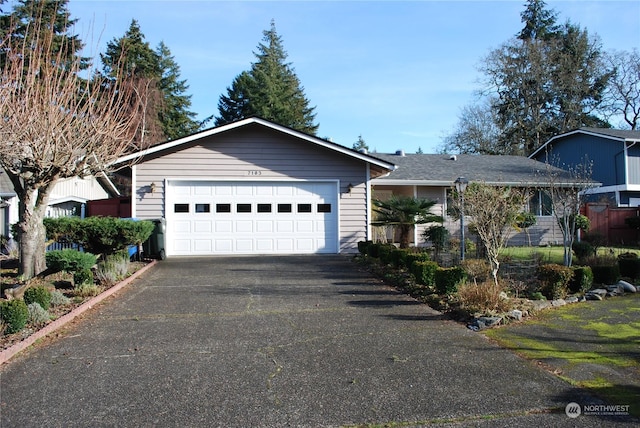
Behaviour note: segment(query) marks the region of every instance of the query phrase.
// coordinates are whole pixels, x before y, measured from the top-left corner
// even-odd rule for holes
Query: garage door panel
[[[293,253],[338,252],[337,215],[338,190],[335,183],[322,182],[174,182],[169,181],[167,192],[167,236],[168,255],[211,254]]]

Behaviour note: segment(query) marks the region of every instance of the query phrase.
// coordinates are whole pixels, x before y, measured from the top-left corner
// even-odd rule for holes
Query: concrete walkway
[[[20,355],[0,369],[0,427],[114,426],[131,427],[286,427],[359,426],[369,424],[412,426],[533,426],[634,426],[633,422],[599,416],[566,417],[565,406],[569,403],[598,403],[569,385],[495,345],[465,327],[442,318],[439,313],[379,283],[345,256],[290,256],[284,257],[249,257],[173,258],[160,263],[113,298],[94,308],[59,337]]]

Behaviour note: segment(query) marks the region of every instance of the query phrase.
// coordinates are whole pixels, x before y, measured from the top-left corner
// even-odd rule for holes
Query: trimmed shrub
[[[97,257],[90,253],[82,252],[72,249],[48,251],[45,256],[47,265],[50,269],[57,272],[61,271],[72,272],[89,269],[96,263]]]
[[[28,323],[37,326],[41,326],[45,324],[49,321],[51,317],[49,313],[36,302],[28,304]]]
[[[589,242],[585,241],[575,241],[572,245],[573,252],[578,260],[584,260],[589,257],[595,255],[595,249]]]
[[[585,264],[591,267],[594,276],[593,280],[595,284],[603,284],[608,285],[617,283],[620,278],[620,270],[618,264],[618,260],[612,256],[595,256],[587,259]]]
[[[94,283],[94,279],[92,271],[89,269],[82,269],[74,272],[73,277],[74,284],[74,288],[78,288],[81,286]]]
[[[435,282],[436,290],[440,295],[456,293],[458,285],[466,279],[466,273],[461,267],[457,266],[449,268],[438,268],[435,273]]]
[[[29,317],[29,311],[25,302],[21,299],[17,299],[13,300],[0,302],[0,317],[6,326],[5,332],[9,334],[17,332],[23,329],[25,326]]]
[[[402,268],[407,267],[407,256],[412,253],[410,249],[403,249],[395,248],[391,250],[390,256],[390,260],[393,265],[398,268]]]
[[[378,258],[379,256],[379,249],[381,245],[380,243],[373,243],[368,246],[367,247],[367,255],[374,258]]]
[[[556,264],[548,264],[542,265],[538,268],[538,278],[542,283],[539,291],[548,299],[559,299],[567,296],[569,282],[573,275],[573,270],[569,267]]]
[[[380,260],[382,264],[388,264],[392,263],[391,252],[397,248],[393,245],[387,244],[380,244],[379,248],[378,249],[378,257]]]
[[[59,290],[55,290],[51,292],[51,299],[50,303],[53,307],[65,305],[70,303],[70,299],[61,292]]]
[[[407,268],[411,270],[416,262],[429,261],[430,259],[430,254],[426,252],[409,252],[406,256],[405,261]]]
[[[569,290],[573,293],[583,293],[587,291],[592,287],[593,283],[593,272],[589,266],[572,266],[573,275],[569,283]]]
[[[483,259],[466,259],[461,262],[461,266],[464,270],[469,278],[471,278],[479,282],[483,282],[487,280],[491,274],[491,270],[489,265],[487,261]]]
[[[51,298],[51,293],[46,287],[42,286],[38,286],[36,287],[30,287],[25,290],[23,298],[26,304],[37,303],[46,311],[50,306]]]
[[[367,255],[368,253],[368,249],[370,245],[373,245],[373,241],[360,241],[357,243],[358,247],[358,251],[363,255]]]
[[[624,277],[630,278],[633,280],[640,277],[640,259],[636,253],[627,252],[619,255],[618,258],[618,264],[621,276]]]
[[[427,286],[435,286],[435,273],[439,267],[437,263],[432,261],[417,261],[412,264],[411,271],[415,278],[418,283]]]

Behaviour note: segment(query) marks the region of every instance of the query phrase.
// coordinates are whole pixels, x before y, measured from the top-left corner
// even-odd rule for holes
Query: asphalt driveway
[[[439,313],[383,285],[353,264],[348,256],[290,256],[284,257],[248,257],[172,258],[161,263],[117,295],[97,307],[56,338],[38,346],[5,365],[0,373],[0,427],[136,426],[224,427],[343,426],[370,424],[465,426],[634,426],[633,422],[602,416],[566,417],[565,406],[569,403],[599,403],[582,392],[458,324],[441,318]]]

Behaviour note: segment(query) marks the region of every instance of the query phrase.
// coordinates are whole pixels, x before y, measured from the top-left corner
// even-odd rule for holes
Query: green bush
[[[573,270],[569,267],[556,264],[548,264],[542,265],[538,268],[538,278],[542,283],[539,291],[548,299],[558,299],[566,297],[569,283],[573,275]]]
[[[45,256],[47,265],[50,269],[57,272],[61,271],[72,272],[89,269],[96,263],[97,257],[93,254],[72,249],[67,249],[63,250],[56,250],[47,252]]]
[[[619,267],[616,263],[615,265],[596,265],[591,267],[593,274],[593,282],[597,284],[610,285],[614,284],[618,282],[620,278],[620,271]]]
[[[589,257],[595,255],[595,249],[589,242],[585,241],[576,241],[572,244],[572,248],[574,253],[578,260],[584,260]]]
[[[628,253],[623,253],[618,256],[618,264],[621,276],[624,277],[630,278],[633,280],[640,277],[640,259],[636,253],[626,252]]]
[[[367,248],[367,255],[374,258],[378,258],[379,256],[379,249],[381,245],[380,243],[371,243]]]
[[[416,262],[429,261],[430,259],[430,254],[426,252],[411,252],[406,255],[405,261],[407,268],[411,270]]]
[[[92,284],[94,283],[94,278],[91,269],[81,269],[74,272],[73,276],[74,286],[76,289],[83,285]]]
[[[573,275],[569,283],[569,290],[573,293],[583,293],[587,291],[592,287],[593,283],[593,272],[589,266],[572,266]]]
[[[403,268],[407,267],[407,256],[412,253],[410,249],[405,249],[395,248],[391,250],[390,257],[391,262],[395,267],[399,268]]]
[[[51,300],[50,302],[51,306],[60,306],[65,305],[70,303],[70,299],[61,292],[59,290],[55,290],[51,292]]]
[[[391,252],[397,248],[394,245],[390,244],[380,244],[378,250],[378,259],[379,257],[381,263],[387,265],[385,264],[390,264],[392,263]]]
[[[456,293],[458,285],[466,279],[466,273],[460,266],[456,266],[449,268],[438,268],[435,273],[435,284],[436,290],[440,295]]]
[[[29,311],[25,302],[21,299],[17,299],[13,300],[0,302],[0,317],[6,326],[5,332],[9,334],[17,332],[23,329],[25,326],[29,317]]]
[[[359,241],[357,244],[359,253],[363,255],[367,255],[368,253],[368,249],[370,245],[373,245],[373,241]]]
[[[125,249],[129,246],[144,242],[149,238],[155,226],[152,221],[138,221],[109,217],[90,217],[83,219],[68,217],[64,218],[46,219],[44,223],[47,231],[47,237],[50,239],[67,241],[81,245],[86,251],[97,254],[112,254]]]
[[[35,287],[30,287],[25,290],[24,295],[24,300],[27,305],[33,303],[37,303],[45,310],[49,309],[51,300],[51,293],[46,287],[42,286]]]
[[[105,285],[111,285],[119,281],[125,277],[128,272],[128,268],[130,262],[128,254],[125,252],[120,252],[115,254],[106,256],[104,260],[98,263],[96,271],[96,277],[99,283]]]
[[[438,268],[438,265],[435,261],[426,261],[417,261],[412,264],[411,271],[415,278],[418,283],[427,286],[435,286],[435,273]]]
[[[37,326],[41,326],[45,324],[49,321],[51,317],[49,313],[36,302],[28,304],[27,309],[28,307],[28,321],[29,323]]]

